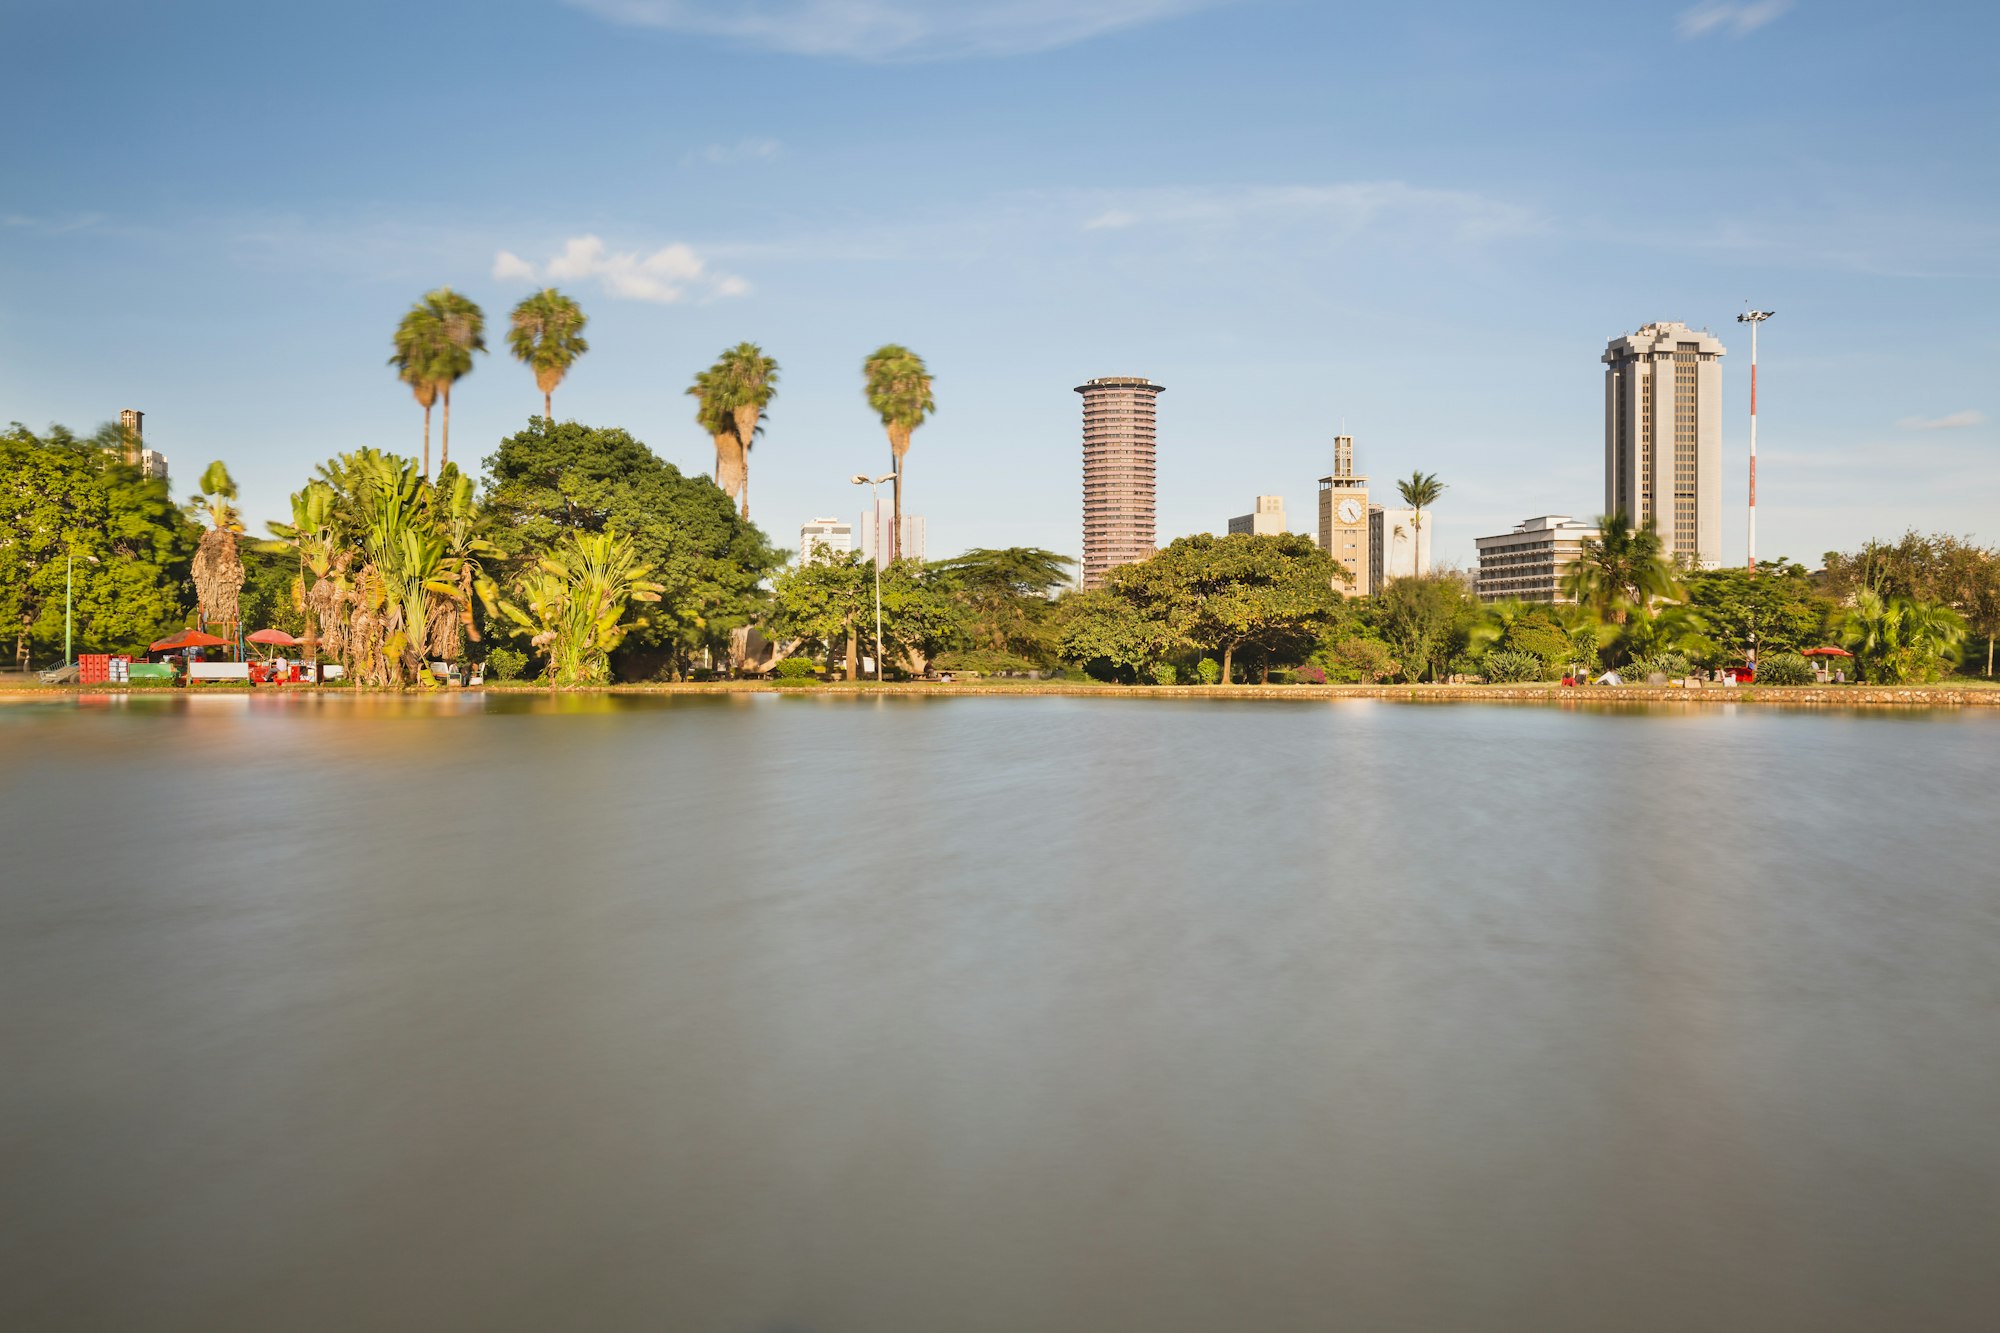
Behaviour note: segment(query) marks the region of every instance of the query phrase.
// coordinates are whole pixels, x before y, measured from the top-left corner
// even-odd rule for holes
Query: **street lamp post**
[[[1753,580],[1756,570],[1755,548],[1756,544],[1757,452],[1757,338],[1759,325],[1776,312],[1753,309],[1737,316],[1737,321],[1750,324],[1752,337],[1750,375],[1749,467],[1747,572]]]
[[[878,684],[883,681],[883,659],[880,584],[881,562],[881,539],[878,529],[870,557],[874,570],[875,650],[874,658],[875,673]],[[859,473],[851,478],[852,484],[869,486],[871,494],[870,521],[879,527],[879,506],[877,486],[894,478],[894,473],[875,478]]]

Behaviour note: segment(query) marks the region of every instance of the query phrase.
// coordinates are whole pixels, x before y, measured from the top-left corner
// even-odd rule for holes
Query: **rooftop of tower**
[[[1164,391],[1164,386],[1155,384],[1146,377],[1120,377],[1115,376],[1090,379],[1085,384],[1075,387],[1074,392],[1083,393],[1093,389],[1120,388],[1148,389],[1156,393]]]

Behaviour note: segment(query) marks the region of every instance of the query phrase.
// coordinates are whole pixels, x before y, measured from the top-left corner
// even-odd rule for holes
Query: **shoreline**
[[[1566,706],[1600,706],[1627,703],[1732,704],[1833,709],[2000,708],[2000,688],[1976,686],[1756,686],[1687,688],[1647,686],[1565,687],[1554,685],[1301,685],[1129,686],[1088,682],[846,682],[783,686],[765,681],[717,681],[711,682],[618,684],[553,691],[534,684],[488,684],[477,689],[397,690],[335,686],[143,688],[106,684],[84,686],[0,685],[0,700],[46,700],[106,696],[133,697],[247,696],[458,697],[472,693],[523,697],[766,694],[830,697],[898,696],[935,697],[1043,696],[1187,700],[1216,699],[1280,701],[1375,700],[1418,703],[1526,703]]]

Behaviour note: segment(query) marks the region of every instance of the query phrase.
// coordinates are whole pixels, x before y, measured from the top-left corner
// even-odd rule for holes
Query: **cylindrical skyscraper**
[[[1148,559],[1154,552],[1156,500],[1156,398],[1165,388],[1140,377],[1105,377],[1091,380],[1073,390],[1083,396],[1083,587],[1097,588],[1111,568]]]

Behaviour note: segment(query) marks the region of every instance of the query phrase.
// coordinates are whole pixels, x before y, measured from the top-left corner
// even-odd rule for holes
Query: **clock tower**
[[[1344,565],[1354,577],[1345,590],[1348,596],[1367,596],[1375,590],[1371,587],[1368,478],[1354,473],[1352,436],[1342,435],[1335,437],[1333,474],[1319,479],[1319,544],[1334,560]]]

